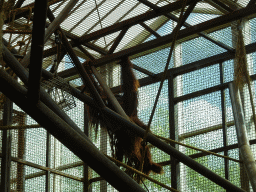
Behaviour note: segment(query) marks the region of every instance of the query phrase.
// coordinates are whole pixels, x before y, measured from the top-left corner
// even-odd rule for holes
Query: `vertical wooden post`
[[[226,117],[226,113],[225,96],[225,91],[223,88],[221,91],[221,100],[222,116],[222,121],[223,137],[223,145],[225,148],[228,144],[227,132]],[[229,180],[229,161],[228,159],[224,159],[225,173],[225,179]],[[223,70],[223,64],[221,63],[219,64],[220,74],[220,83],[222,84],[224,83]],[[227,156],[228,156],[228,150],[224,150],[224,155]]]
[[[91,189],[89,181],[90,177],[90,169],[87,163],[85,161],[84,163],[84,181],[83,192],[91,192]],[[89,118],[88,113],[87,106],[88,105],[84,104],[84,130],[85,136],[86,134],[89,138]]]
[[[47,130],[46,146],[46,167],[50,167],[51,163],[51,136],[49,132]],[[46,183],[45,187],[46,187],[45,191],[48,192],[50,192],[50,171],[46,171]]]
[[[175,126],[175,116],[174,91],[174,85],[173,81],[174,81],[173,75],[171,75],[168,82],[169,92],[169,121],[170,135],[170,139],[175,140],[177,140],[177,132]],[[171,160],[171,187],[175,189],[178,189],[178,183],[179,169],[178,167],[179,163],[177,160],[177,159],[172,156],[170,156]],[[171,146],[175,148],[176,147],[174,143],[171,143]]]
[[[17,191],[24,191],[25,187],[25,168],[24,164],[20,163],[18,163],[17,166]],[[18,132],[18,158],[20,159],[24,159],[25,149],[25,129],[19,129]],[[19,117],[19,125],[25,125],[26,123],[26,114],[22,112],[20,112]]]
[[[29,82],[28,80],[29,87],[28,92],[28,96],[30,99],[32,104],[36,104],[40,98],[39,99],[40,91],[40,86],[42,70],[43,53],[44,45],[45,28],[46,20],[46,16],[48,4],[48,0],[37,0],[35,1],[34,18],[32,36],[31,50],[29,72]]]
[[[169,118],[170,134],[170,138],[173,140],[178,141],[179,135],[179,133],[183,131],[183,122],[184,120],[181,112],[183,109],[182,103],[176,103],[174,102],[174,98],[183,94],[183,87],[182,76],[176,76],[175,78],[174,74],[170,74],[168,85],[169,89]],[[184,165],[180,164],[178,160],[173,156],[171,156],[171,179],[172,187],[178,190],[185,191],[186,191],[186,181]],[[182,59],[180,55],[182,54],[182,45],[180,44],[176,44],[173,51],[173,63],[174,67],[177,67],[182,66]],[[184,151],[184,147],[173,144],[172,143],[172,147],[173,147],[180,150],[180,151]],[[175,25],[173,22],[173,27],[174,29]],[[179,184],[183,182],[183,185]]]
[[[10,130],[3,130],[2,139],[2,152],[1,171],[1,186],[0,191],[6,192],[10,192],[10,178],[11,172],[10,174],[11,168],[11,141],[12,137],[11,132]],[[12,123],[12,108],[13,104],[11,100],[8,98],[6,98],[6,101],[4,105],[3,124],[4,125],[11,125]]]

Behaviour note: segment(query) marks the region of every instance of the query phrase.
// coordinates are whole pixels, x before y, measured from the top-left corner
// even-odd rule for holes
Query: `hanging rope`
[[[192,146],[185,144],[171,139],[165,138],[157,135],[153,135],[169,143],[173,143],[184,146],[185,147],[193,149],[199,151],[209,154],[219,157],[234,161],[235,162],[242,163],[242,161],[226,156],[222,155],[206,150],[202,149]]]
[[[170,51],[168,57],[164,72],[162,77],[158,91],[155,102],[153,108],[148,124],[146,131],[144,135],[142,143],[143,149],[142,158],[140,166],[140,171],[143,170],[143,167],[145,155],[145,151],[146,139],[148,134],[150,130],[150,126],[153,118],[158,101],[163,85],[165,78],[166,80],[167,73],[173,50],[174,50],[175,45],[179,30],[181,27],[182,20],[184,11],[186,6],[187,0],[184,0],[183,2],[181,11],[179,19],[177,25],[174,30],[173,33],[174,34],[172,43]]]
[[[93,1],[95,1],[96,11],[97,9],[97,13],[99,20],[99,24],[100,22],[101,30],[103,28],[100,15],[98,7],[96,0]],[[106,40],[104,35],[103,40],[104,38],[105,47],[106,45]]]
[[[235,60],[237,65],[236,64],[235,73],[235,77],[234,82],[236,86],[241,89],[247,83],[250,97],[251,107],[252,105],[253,120],[255,128],[255,133],[256,131],[256,123],[255,108],[252,90],[251,83],[251,79],[249,74],[248,67],[246,52],[243,38],[241,21],[239,21],[238,24],[238,32],[236,48]]]
[[[55,76],[57,75],[57,71],[62,58],[61,57],[62,38],[62,33],[58,31],[56,35],[55,36],[55,43],[57,51],[55,58],[54,63],[51,69],[50,70],[51,73],[55,74]]]
[[[166,185],[154,179],[139,171],[119,161],[114,158],[107,155],[104,155],[108,158],[115,163],[126,168],[127,169],[128,169],[141,176],[151,181],[152,182],[153,182],[169,190],[174,192],[178,192],[179,191]]]

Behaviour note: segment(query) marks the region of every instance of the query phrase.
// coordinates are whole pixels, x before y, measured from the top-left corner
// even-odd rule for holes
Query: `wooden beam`
[[[254,5],[247,8],[244,8],[222,16],[216,18],[185,29],[181,30],[178,35],[177,39],[182,39],[196,34],[216,27],[220,25],[221,24],[223,25],[242,18],[255,14],[256,10],[256,5]],[[134,55],[139,53],[153,49],[171,43],[173,39],[173,34],[170,34],[152,41],[146,42],[137,46],[126,49],[116,53],[111,54],[113,55],[108,55],[95,61],[94,63],[96,67],[119,60],[121,57]]]
[[[134,25],[138,24],[143,21],[149,20],[164,14],[170,12],[180,9],[182,5],[182,1],[178,1],[167,5],[160,8],[159,11],[150,11],[143,14],[139,15],[127,20],[114,24],[110,26],[97,31],[93,32],[89,34],[86,34],[81,37],[77,39],[75,45],[80,44],[84,44],[82,43],[88,42],[116,32],[122,30],[123,28],[130,27]],[[188,0],[187,3],[188,6],[190,4],[194,1],[192,0]]]
[[[29,79],[28,83],[29,87],[28,92],[28,96],[30,99],[32,103],[37,103],[39,99],[39,95],[41,76],[42,65],[43,55],[45,33],[45,29],[46,19],[48,4],[48,0],[39,0],[35,1],[35,8],[33,28],[32,35],[31,51],[30,58],[30,64],[31,62],[29,73]]]
[[[112,54],[115,50],[121,41],[122,39],[125,35],[129,28],[126,28],[124,29],[120,32],[118,36],[115,40],[113,44],[110,49],[109,48],[108,54]]]

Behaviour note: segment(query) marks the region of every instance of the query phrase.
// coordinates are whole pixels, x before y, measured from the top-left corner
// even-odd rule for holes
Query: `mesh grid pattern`
[[[250,43],[255,43],[256,41],[256,39],[254,35],[252,34],[255,34],[256,30],[255,23],[256,23],[256,19],[254,18],[255,19],[251,19],[250,22],[251,36],[251,40],[252,42]]]
[[[83,183],[78,181],[73,180],[65,177],[61,177],[60,175],[60,181],[61,181],[60,185],[61,187],[60,191],[67,192],[72,191],[76,192],[74,191],[82,191],[83,189]]]
[[[170,48],[166,48],[156,52],[143,56],[133,60],[133,63],[139,66],[140,67],[144,68],[149,71],[156,74],[161,72],[164,70],[167,60],[168,55],[170,50]],[[171,67],[173,66],[172,61],[171,62],[169,65]]]
[[[45,166],[46,158],[46,132],[44,129],[40,128],[41,129],[33,129],[27,130],[27,135],[28,135],[26,139],[26,149],[30,149],[31,150],[26,150],[26,154],[25,156],[27,161],[29,161],[40,165]]]
[[[218,192],[221,191],[225,191],[225,190],[208,179],[204,177],[200,174],[196,172],[190,168],[186,167],[185,170],[183,170],[187,176],[181,184],[184,188],[185,189],[181,191],[205,191],[205,187],[203,186],[207,186],[207,188],[206,190]],[[222,176],[223,178],[223,159],[221,158],[209,156],[205,156],[207,157],[203,157],[196,159],[196,161],[205,166],[216,173]]]
[[[184,144],[185,143],[192,146],[202,149],[206,150],[210,150],[215,148],[219,148],[223,146],[223,141],[222,130],[218,130],[203,134],[202,134],[195,136],[189,138],[184,140]],[[187,149],[186,154],[189,155],[194,154],[196,151],[189,149]]]
[[[25,182],[25,191],[29,191],[33,192],[40,191],[41,192],[45,191],[45,185],[46,179],[45,175],[37,177],[36,177],[29,179],[28,178]],[[26,173],[27,175],[38,172],[40,170],[27,166],[25,166]]]
[[[234,61],[232,60],[228,60],[230,61],[226,61],[223,63],[224,71],[223,69],[224,73],[223,75],[224,77],[224,82],[229,82],[234,80]]]
[[[151,125],[150,129],[152,133],[166,138],[170,137],[169,129],[168,96],[168,85],[167,81],[165,81],[162,89],[154,116]],[[141,118],[146,125],[151,114],[159,86],[159,82],[139,89],[139,104],[138,108],[139,114],[139,118]],[[170,160],[170,156],[162,151],[155,147],[151,147],[152,160],[158,163],[165,162]],[[150,174],[150,178],[151,177],[169,186],[170,186],[169,182],[171,178],[170,177],[170,166],[164,166],[164,173],[161,175],[154,174]],[[167,190],[158,185],[149,182],[145,182],[145,184],[150,191],[156,191],[158,190],[163,191]]]
[[[206,21],[214,18],[218,17],[218,15],[209,14],[205,14],[191,13],[188,18],[186,22],[192,25],[195,25]]]
[[[182,53],[183,65],[184,65],[210,57],[214,55],[216,55],[225,52],[225,49],[221,48],[215,44],[207,40],[202,37],[199,37],[192,40],[182,43]]]
[[[232,32],[231,27],[227,27],[227,28],[222,29],[209,34],[209,36],[213,37],[214,39],[223,43],[226,45],[231,46],[229,47],[233,47],[232,44]]]
[[[241,185],[240,179],[241,180],[245,181],[245,178],[242,178],[246,175],[241,175],[240,170],[240,166],[244,166],[238,163],[233,161],[229,161],[229,178],[232,183],[238,186],[242,186]],[[228,155],[229,153],[229,157],[231,157],[235,159],[239,159],[239,150],[237,149],[232,149],[234,150],[229,150]]]
[[[11,179],[10,184],[11,182],[10,186],[12,190],[16,190],[17,192],[17,184],[19,187],[20,183],[20,180],[17,179],[17,163],[15,162],[11,162],[11,174],[10,181]]]
[[[217,153],[223,155],[227,152],[227,156],[240,160],[239,150],[233,146],[238,142],[229,92],[229,88],[224,90],[227,132],[227,148],[223,150],[224,143],[222,103],[220,90],[205,94],[204,90],[221,84],[219,63],[213,63],[209,66],[175,76],[174,82],[175,100],[182,96],[181,101],[174,104],[175,119],[169,119],[170,107],[168,88],[168,80],[165,81],[152,123],[151,128],[152,133],[170,139],[170,122],[174,121],[178,140],[183,143],[207,150],[219,149]],[[47,181],[46,172],[41,169],[46,167],[47,151],[46,143],[50,141],[50,168],[68,175],[62,176],[50,172],[50,191],[84,191],[84,183],[80,181],[84,176],[84,167],[79,158],[51,135],[47,142],[47,131],[41,127],[28,129],[12,129],[11,166],[11,189],[15,191],[45,191]],[[131,18],[151,9],[146,5],[135,0],[129,1],[120,0],[116,1],[110,0],[79,0],[68,18],[61,24],[62,28],[74,35],[79,36],[92,33],[121,21]],[[249,191],[253,191],[245,172],[244,165],[230,160],[225,164],[224,158],[203,154],[195,150],[179,146],[179,150],[219,175],[225,177],[225,165],[227,165],[229,179],[232,183]],[[205,59],[228,51],[203,37],[199,36],[191,40],[189,36],[185,41],[181,39],[181,54],[176,56],[176,61],[171,60],[170,68],[187,66],[196,62],[200,63]],[[178,183],[180,191],[225,191],[225,190],[182,163],[178,163],[179,174]],[[142,51],[139,57],[132,60],[134,64],[155,74],[163,72],[170,49],[167,45],[160,48],[156,47],[146,53]],[[143,122],[147,124],[154,104],[159,83],[154,83],[149,85],[139,88],[139,116]],[[130,28],[116,49],[115,52],[138,45],[142,43],[157,39],[138,24]],[[222,12],[205,2],[199,2],[195,10],[189,17],[186,22],[192,25],[199,24],[221,16]],[[153,161],[164,164],[164,173],[160,175],[149,175],[170,187],[172,179],[171,174],[170,156],[149,143]],[[248,136],[255,144],[255,128],[252,119],[252,110],[249,100],[248,88],[246,86],[241,93],[243,103]],[[207,35],[231,47],[236,43],[231,39],[237,36],[230,25],[220,29],[214,29]],[[162,36],[170,34],[176,23],[170,20],[164,24],[163,17],[157,17],[143,22]],[[94,144],[104,153],[111,155],[109,140],[106,133],[100,129],[97,134],[94,129],[90,129],[89,135]],[[90,191],[113,192],[117,191],[94,171],[89,168],[89,180],[93,181],[90,186]],[[75,98],[76,106],[66,113],[76,124],[79,128],[84,129],[84,103]],[[38,124],[28,115],[14,104],[13,126]],[[112,46],[120,31],[91,41],[91,45],[106,51]],[[113,74],[101,73],[112,88],[120,85],[120,66],[116,65],[109,72]],[[245,40],[245,46],[255,42],[256,19],[251,19],[244,32]],[[223,69],[224,83],[234,81],[234,60],[223,61]],[[143,188],[150,191],[169,191],[145,179]],[[73,68],[75,66],[67,55],[61,63],[58,72]],[[255,63],[255,52],[248,56],[250,74],[255,74],[256,70]],[[69,1],[63,1],[51,6],[56,17]],[[7,39],[15,46],[18,41],[22,40],[23,36],[14,34],[10,37],[9,33],[2,36]],[[150,0],[150,2],[160,7],[169,4],[175,1]],[[80,78],[76,76],[69,79],[73,86],[79,86],[83,84]],[[53,60],[49,57],[44,60],[44,68],[50,69]],[[84,46],[96,58],[101,58],[101,53]],[[134,70],[138,79],[149,77],[144,73]],[[226,5],[233,9],[234,1],[224,1]],[[237,5],[246,6],[249,0],[243,1],[239,0]],[[0,130],[0,148],[2,153],[3,134]],[[27,165],[16,163],[17,159],[28,161]],[[21,25],[27,22],[23,17],[16,21]],[[34,0],[25,0],[22,7],[34,2]],[[255,102],[256,98],[255,92],[256,86],[254,80],[252,84]],[[50,40],[45,45],[45,50],[52,47]],[[256,147],[254,143],[251,147],[255,158]],[[22,47],[20,54],[26,49]],[[162,23],[156,27],[157,22]],[[30,35],[24,35],[25,39]],[[198,95],[193,96],[196,91]],[[3,116],[1,109],[1,120]],[[80,58],[81,62],[85,60]]]
[[[214,65],[207,67],[182,75],[183,90],[183,94],[185,95],[188,94],[205,89],[215,86],[220,84],[220,78],[219,65],[217,64],[218,65]],[[177,96],[182,96],[180,95],[179,95]]]
[[[181,133],[194,131],[198,131],[201,129],[221,124],[221,123],[220,96],[221,98],[220,92],[213,92],[213,93],[205,95],[185,101],[183,103],[184,110],[182,110],[183,112],[183,119],[187,121],[184,122],[184,130],[179,130],[182,132]]]

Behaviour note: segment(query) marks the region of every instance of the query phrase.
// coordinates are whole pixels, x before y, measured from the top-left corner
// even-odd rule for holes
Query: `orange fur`
[[[123,125],[118,124],[110,119],[106,120],[93,108],[89,108],[89,114],[91,123],[96,127],[100,124],[107,128],[110,138],[111,145],[113,157],[122,162],[124,157],[127,159],[127,164],[138,170],[140,166],[142,159],[143,146],[142,145],[142,138],[128,128]],[[133,122],[144,129],[148,128],[138,117],[138,113],[137,109],[138,103],[138,91],[139,83],[135,76],[133,72],[133,67],[128,57],[126,57],[121,60],[122,86],[123,95],[116,95],[116,97],[123,109]],[[153,162],[151,157],[151,153],[149,147],[145,146],[146,153],[144,160],[143,172],[147,175],[152,171],[156,173],[162,173],[162,167],[158,164]],[[139,178],[131,171],[127,170],[127,174],[128,174],[139,182],[140,182]],[[101,88],[97,88],[102,97],[106,98]],[[106,101],[108,107],[114,110],[113,106],[108,102]],[[90,76],[95,85],[97,85],[91,74]]]

